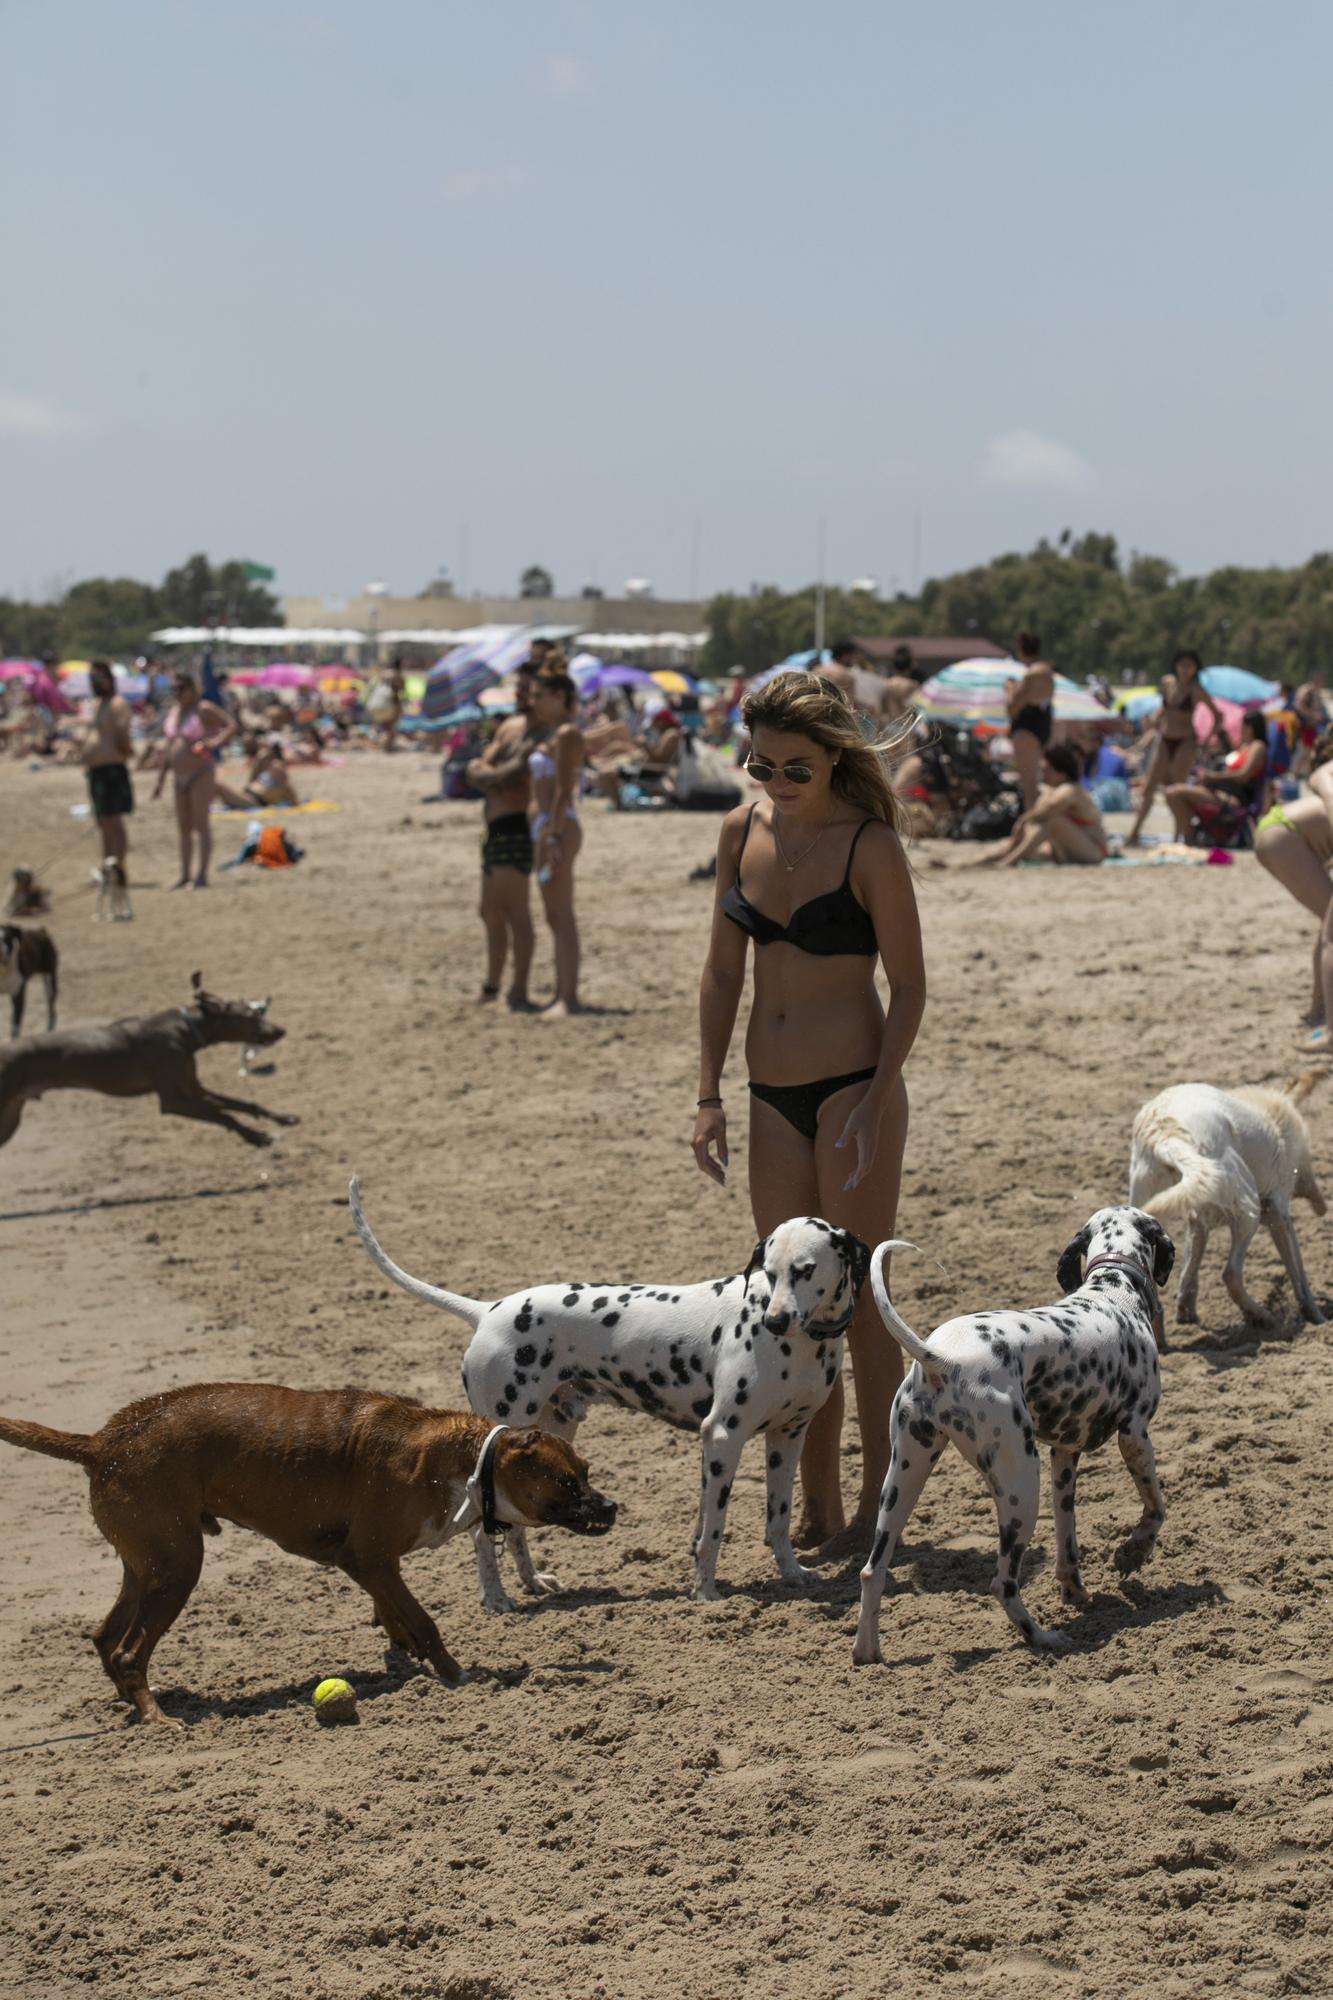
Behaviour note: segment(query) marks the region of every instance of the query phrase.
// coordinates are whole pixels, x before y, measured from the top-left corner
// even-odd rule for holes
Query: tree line
[[[1117,683],[1157,680],[1181,646],[1198,649],[1207,664],[1233,663],[1271,679],[1296,683],[1333,669],[1333,553],[1316,554],[1300,567],[1252,569],[1228,565],[1202,577],[1183,577],[1166,558],[1136,553],[1123,560],[1114,536],[1093,532],[1075,538],[1068,530],[1053,543],[1044,537],[1029,554],[1006,553],[979,567],[925,583],[920,592],[882,600],[866,592],[830,589],[825,592],[825,633],[830,644],[841,637],[950,636],[991,640],[1011,650],[1019,629],[1036,630],[1051,664],[1078,680],[1095,673]],[[771,587],[715,597],[707,608],[709,638],[699,671],[714,678],[757,671],[814,644],[817,590],[812,586],[790,594]]]
[[[158,586],[127,578],[92,578],[76,582],[48,602],[34,602],[0,597],[0,654],[6,657],[71,659],[101,656],[123,661],[149,651],[151,631],[167,625],[279,625],[284,623],[280,600],[250,578],[253,565],[234,560],[215,566],[201,553],[169,571]]]

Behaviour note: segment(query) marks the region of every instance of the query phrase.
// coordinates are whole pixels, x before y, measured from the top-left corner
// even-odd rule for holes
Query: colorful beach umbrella
[[[481,692],[521,665],[529,653],[536,627],[495,626],[471,642],[452,649],[439,660],[426,676],[421,713],[431,718],[451,713],[467,702],[475,701]]]
[[[1027,670],[1013,659],[982,659],[960,662],[941,671],[923,684],[918,707],[927,718],[946,721],[1008,725],[1007,688]],[[1057,721],[1074,723],[1114,721],[1115,717],[1083,687],[1058,673],[1055,678],[1054,713]]]

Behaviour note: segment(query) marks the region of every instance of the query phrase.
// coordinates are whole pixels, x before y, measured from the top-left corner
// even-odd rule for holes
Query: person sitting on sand
[[[1092,865],[1107,859],[1108,845],[1098,805],[1079,782],[1080,758],[1071,744],[1048,745],[1043,757],[1044,782],[1031,809],[1022,815],[1008,839],[970,865],[1014,866],[1023,861],[1047,857],[1055,862]]]
[[[1232,799],[1247,809],[1256,808],[1264,790],[1267,764],[1267,719],[1257,710],[1245,714],[1242,720],[1240,747],[1227,757],[1223,772],[1206,773],[1190,782],[1166,786],[1165,797],[1175,822],[1177,839],[1189,841],[1195,816],[1203,809],[1216,808],[1222,800]]]
[[[1314,917],[1319,928],[1314,941],[1312,1002],[1302,1021],[1313,1029],[1327,1021],[1322,976],[1323,927],[1333,896],[1333,815],[1321,794],[1327,789],[1333,798],[1333,730],[1320,737],[1313,754],[1312,796],[1274,804],[1257,824],[1254,840],[1255,855],[1261,866]],[[1323,771],[1318,787],[1313,781]]]

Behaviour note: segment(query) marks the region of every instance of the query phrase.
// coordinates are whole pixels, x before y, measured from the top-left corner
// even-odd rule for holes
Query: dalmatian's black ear
[[[835,1233],[835,1242],[842,1256],[851,1281],[854,1295],[858,1295],[869,1273],[871,1254],[870,1248],[860,1239],[843,1228]]]
[[[1067,1294],[1079,1288],[1082,1282],[1084,1258],[1091,1239],[1091,1227],[1085,1225],[1064,1249],[1057,1266],[1057,1280],[1063,1293]]]
[[[1175,1259],[1175,1250],[1173,1241],[1163,1224],[1155,1217],[1140,1211],[1141,1216],[1139,1227],[1153,1250],[1153,1273],[1156,1284],[1160,1287],[1166,1284],[1171,1274]]]
[[[744,1272],[744,1279],[747,1290],[750,1278],[756,1269],[762,1269],[767,1237],[757,1241],[751,1253]]]

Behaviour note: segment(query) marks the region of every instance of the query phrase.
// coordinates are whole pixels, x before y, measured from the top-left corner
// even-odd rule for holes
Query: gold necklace
[[[831,820],[832,805],[809,845],[792,859],[788,859],[782,839],[776,811],[772,821],[776,849],[779,857],[788,872],[792,872],[812,852]]]

